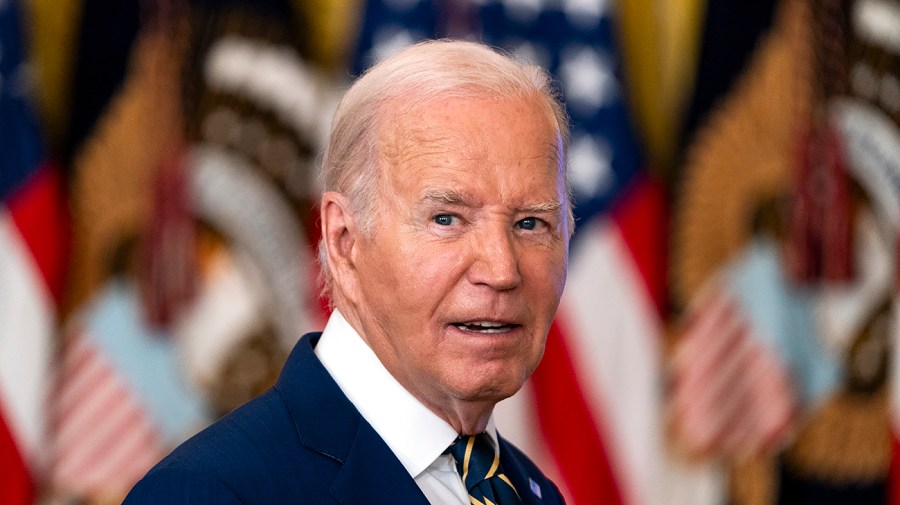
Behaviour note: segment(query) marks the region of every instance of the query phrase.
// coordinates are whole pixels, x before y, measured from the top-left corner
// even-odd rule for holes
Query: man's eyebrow
[[[427,189],[422,194],[421,200],[435,202],[448,205],[475,206],[472,198],[461,192],[451,189],[441,188],[443,189]],[[519,212],[528,213],[553,213],[557,212],[561,209],[561,205],[559,201],[547,201],[531,205],[527,205],[517,209]]]
[[[531,205],[522,208],[521,211],[527,213],[549,213],[558,212],[561,208],[560,202],[556,201],[549,201]]]
[[[451,205],[461,205],[468,206],[472,205],[472,199],[460,192],[452,189],[440,188],[433,188],[424,190],[421,197],[421,201],[429,201]]]

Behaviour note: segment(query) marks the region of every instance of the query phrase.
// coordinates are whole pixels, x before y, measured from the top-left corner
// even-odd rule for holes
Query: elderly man
[[[415,45],[375,65],[350,88],[336,111],[322,167],[325,187],[320,208],[323,238],[319,248],[325,285],[335,309],[322,334],[306,334],[294,348],[275,387],[189,440],[148,473],[125,500],[127,504],[149,503],[534,504],[563,503],[558,490],[526,456],[498,435],[491,418],[495,403],[516,393],[538,365],[565,282],[569,240],[573,225],[565,173],[566,118],[544,72],[471,42],[437,41]]]

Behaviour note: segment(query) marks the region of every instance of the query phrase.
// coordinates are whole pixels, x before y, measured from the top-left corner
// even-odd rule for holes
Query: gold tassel
[[[769,505],[777,503],[778,482],[777,467],[771,454],[758,454],[737,462],[730,468],[729,487],[730,502],[739,505]]]
[[[844,391],[829,400],[805,428],[800,432],[796,442],[785,454],[785,462],[801,476],[836,484],[873,482],[887,477],[891,454],[887,396],[884,388],[877,393],[872,395]]]

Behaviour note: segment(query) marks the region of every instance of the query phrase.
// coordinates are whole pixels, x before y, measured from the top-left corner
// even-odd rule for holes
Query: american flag
[[[63,325],[52,408],[53,430],[46,452],[51,462],[48,479],[54,495],[118,503],[132,486],[161,456],[209,421],[206,403],[196,384],[186,379],[183,354],[169,327],[161,328],[149,324],[141,300],[139,284],[127,269],[118,269],[116,257],[128,258],[138,242],[126,225],[107,227],[108,265],[102,265],[103,277],[72,309]],[[139,181],[150,181],[139,190],[154,186],[153,170],[165,163],[158,144],[169,138],[159,132],[175,129],[170,119],[172,96],[165,93],[178,87],[166,85],[175,79],[161,61],[171,61],[170,44],[165,34],[149,30],[138,38],[132,56],[132,70],[125,78],[121,94],[117,96],[75,162],[73,184],[73,217],[79,234],[76,248],[85,249],[90,226],[97,225],[98,218],[85,210],[87,198],[107,204],[106,213],[120,212],[119,223],[129,223]],[[129,150],[131,138],[141,139],[142,151]],[[103,184],[116,187],[115,193],[98,187]],[[95,217],[86,226],[86,215]]]
[[[155,425],[150,421],[148,414],[124,380],[119,377],[114,362],[80,324],[71,337],[59,366],[61,381],[54,407],[57,429],[53,437],[53,483],[59,492],[89,496],[113,496],[124,492],[162,456],[164,446]]]
[[[46,463],[43,457],[46,432],[46,399],[50,383],[50,367],[53,350],[56,308],[62,289],[67,248],[67,228],[59,173],[45,161],[40,132],[30,104],[31,74],[25,60],[23,44],[22,15],[19,2],[0,1],[0,503],[15,505],[32,503],[36,494],[35,482],[41,477]]]
[[[389,53],[424,38],[449,37],[474,39],[498,47],[549,70],[557,79],[573,125],[568,167],[575,194],[576,233],[572,243],[567,285],[542,364],[521,393],[499,405],[497,416],[501,432],[531,454],[561,487],[570,504],[596,504],[712,503],[717,497],[714,481],[671,464],[664,448],[661,373],[662,311],[665,288],[666,206],[663,189],[646,174],[641,150],[629,121],[611,12],[614,6],[607,0],[465,0],[434,2],[421,0],[368,0],[354,70],[359,72]],[[673,490],[671,483],[678,480],[682,490]],[[699,492],[687,490],[696,481]]]
[[[722,274],[711,279],[689,307],[685,324],[670,365],[673,384],[671,389],[672,427],[680,442],[692,453],[740,458],[754,453],[760,448],[771,450],[784,440],[795,409],[795,393],[784,352],[769,338],[763,336],[768,329],[758,323],[759,316],[746,310],[747,293],[736,292],[735,281]],[[791,302],[769,290],[764,298],[773,304],[783,306]],[[762,278],[766,274],[757,268],[752,274]],[[730,277],[736,277],[740,274],[733,267]],[[758,296],[763,290],[753,290],[751,296]],[[802,353],[812,356],[810,349],[803,349]],[[796,335],[790,335],[796,340],[801,339]]]

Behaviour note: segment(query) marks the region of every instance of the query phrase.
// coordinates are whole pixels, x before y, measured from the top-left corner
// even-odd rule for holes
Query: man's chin
[[[475,403],[491,403],[495,404],[512,396],[521,389],[524,383],[522,379],[504,378],[492,378],[494,379],[481,382],[469,383],[462,385],[455,389],[455,396],[458,400]]]

